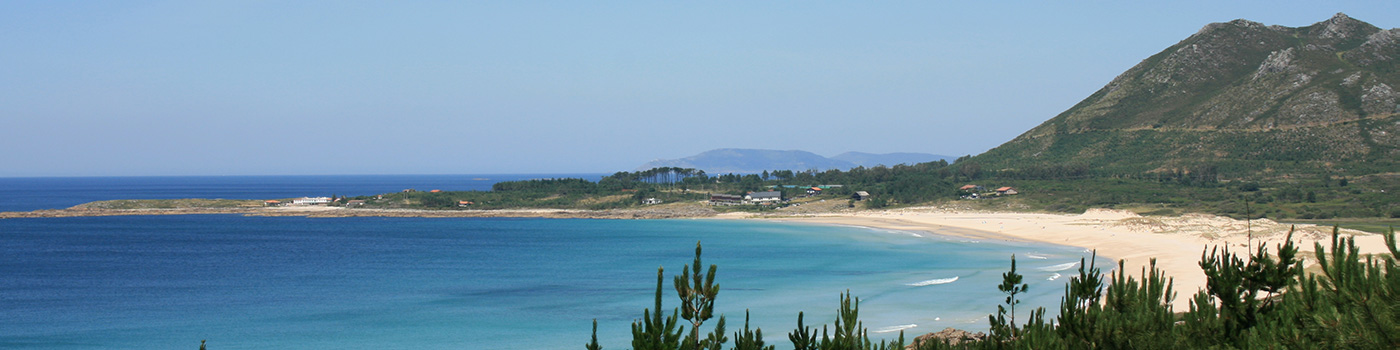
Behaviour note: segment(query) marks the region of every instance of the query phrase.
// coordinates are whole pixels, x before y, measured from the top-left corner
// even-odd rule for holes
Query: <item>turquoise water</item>
[[[753,321],[779,349],[790,348],[785,335],[795,327],[797,311],[806,311],[809,326],[833,322],[839,294],[848,289],[861,300],[862,319],[873,332],[911,324],[910,336],[950,326],[979,331],[1003,297],[995,288],[1014,253],[1031,289],[1024,305],[1056,307],[1066,279],[1083,253],[1081,249],[1035,244],[1007,244],[861,228],[777,223],[764,221],[357,218],[327,219],[189,215],[0,220],[0,349],[195,349],[204,338],[212,349],[565,349],[581,347],[588,339],[591,319],[598,318],[600,340],[607,349],[630,349],[630,323],[651,306],[657,266],[666,267],[665,309],[677,306],[670,279],[692,260],[695,241],[704,241],[706,263],[719,265],[717,312],[730,316],[729,330],[740,329],[745,308],[752,310]],[[369,195],[403,189],[485,190],[499,180],[557,177],[565,175],[392,175],[354,176],[138,177],[110,178],[0,178],[0,211],[60,208],[95,200],[143,198],[280,198],[313,195]],[[897,331],[873,334],[893,338]]]
[[[807,312],[807,323],[832,322],[838,294],[848,289],[861,300],[862,319],[871,330],[914,324],[910,335],[952,326],[980,330],[1002,296],[994,290],[1011,254],[1021,255],[1020,266],[1032,288],[1026,304],[1056,306],[1065,278],[1048,281],[1066,263],[1078,261],[1081,249],[1027,244],[994,244],[861,228],[718,220],[626,220],[350,218],[325,219],[194,215],[0,220],[0,269],[6,276],[0,295],[0,347],[34,349],[154,349],[191,348],[206,338],[214,349],[302,348],[307,349],[442,349],[575,348],[587,341],[591,318],[598,318],[600,338],[606,348],[628,349],[629,324],[651,305],[656,266],[666,266],[665,309],[676,306],[669,279],[691,260],[696,240],[705,242],[705,264],[718,264],[718,312],[730,316],[729,329],[740,328],[745,307],[751,310],[754,324],[768,331],[769,342],[783,345],[799,311]],[[952,283],[916,285],[956,278]]]

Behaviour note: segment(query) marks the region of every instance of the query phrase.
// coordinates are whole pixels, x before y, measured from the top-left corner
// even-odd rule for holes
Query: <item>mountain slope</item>
[[[1136,65],[1075,106],[1012,140],[971,160],[988,169],[1013,170],[1073,163],[1107,173],[1134,173],[1211,168],[1228,177],[1289,176],[1304,173],[1360,174],[1395,171],[1400,152],[1400,94],[1395,91],[1400,84],[1396,61],[1400,61],[1400,29],[1383,30],[1340,13],[1326,21],[1300,28],[1269,26],[1244,20],[1210,24],[1197,33]]]

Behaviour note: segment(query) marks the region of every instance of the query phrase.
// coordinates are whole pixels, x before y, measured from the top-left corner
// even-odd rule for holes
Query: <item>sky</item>
[[[1009,140],[1074,105],[1138,62],[1192,35],[1207,24],[1242,18],[1273,25],[1308,26],[1341,12],[1384,29],[1400,27],[1400,1],[1306,1],[1018,1],[742,2],[428,1],[380,2],[339,1],[0,1],[0,177],[69,176],[594,173],[630,170],[650,160],[680,158],[716,148],[803,150],[829,156],[845,152],[919,152],[956,156],[980,153]]]

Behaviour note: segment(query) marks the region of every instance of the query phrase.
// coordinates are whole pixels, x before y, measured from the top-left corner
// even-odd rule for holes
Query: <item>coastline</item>
[[[1062,214],[972,211],[934,207],[916,207],[892,210],[770,218],[785,222],[842,225],[920,232],[985,240],[1038,242],[1096,250],[1099,256],[1121,261],[1129,276],[1141,277],[1153,259],[1166,276],[1172,279],[1172,290],[1177,294],[1172,303],[1174,311],[1183,312],[1189,310],[1191,296],[1205,287],[1206,278],[1198,264],[1204,251],[1216,247],[1228,247],[1232,253],[1243,255],[1263,244],[1271,251],[1287,237],[1290,226],[1263,219],[1250,222],[1203,214],[1188,214],[1177,217],[1143,217],[1127,211],[1092,209],[1083,214]],[[1316,263],[1313,253],[1316,243],[1329,250],[1331,244],[1331,228],[1313,225],[1297,225],[1292,238],[1307,266]],[[1343,229],[1341,234],[1354,236],[1362,254],[1387,253],[1381,235]],[[1098,266],[1105,274],[1118,266]],[[740,216],[720,215],[720,219],[734,219]]]
[[[1245,221],[1205,214],[1187,214],[1176,217],[1144,217],[1128,211],[1091,209],[1082,214],[1064,214],[982,211],[951,207],[915,207],[876,211],[839,210],[822,212],[720,213],[702,205],[677,204],[652,207],[602,210],[562,209],[435,210],[415,209],[374,209],[312,206],[298,207],[229,207],[150,209],[105,209],[80,206],[64,209],[21,212],[0,212],[0,219],[112,216],[229,214],[251,216],[295,216],[317,218],[355,217],[638,219],[671,219],[770,220],[786,222],[852,226],[916,232],[984,240],[1038,242],[1096,250],[1099,256],[1121,261],[1130,276],[1140,277],[1152,260],[1173,282],[1173,308],[1180,312],[1188,311],[1190,296],[1205,287],[1205,276],[1198,264],[1204,251],[1216,247],[1228,247],[1234,254],[1244,254],[1264,243],[1271,250],[1283,241],[1292,225],[1277,223],[1267,219]],[[1293,239],[1306,265],[1314,264],[1315,243],[1329,250],[1331,243],[1331,227],[1297,224]],[[1387,253],[1382,236],[1343,228],[1342,235],[1355,237],[1362,254]],[[1106,272],[1118,266],[1098,266]]]

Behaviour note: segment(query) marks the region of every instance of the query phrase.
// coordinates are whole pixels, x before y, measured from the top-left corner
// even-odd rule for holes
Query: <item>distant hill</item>
[[[1006,143],[971,159],[983,169],[1016,170],[1073,165],[1104,172],[1126,174],[1211,169],[1226,177],[1287,177],[1300,174],[1365,174],[1400,171],[1400,77],[1400,29],[1383,30],[1340,13],[1325,21],[1299,28],[1266,25],[1245,20],[1210,24],[1186,39],[1142,61],[1075,106]]]
[[[893,165],[903,163],[915,163],[949,159],[949,157],[929,154],[908,153],[874,154],[855,152],[849,152],[830,158],[806,151],[789,150],[736,149],[728,148],[708,151],[692,156],[678,159],[662,160],[655,160],[639,166],[636,170],[645,170],[660,167],[673,167],[701,169],[711,174],[738,173],[757,173],[773,170],[808,170],[813,169],[821,171],[832,169],[846,170],[860,166],[872,167],[878,164]]]
[[[915,164],[935,161],[940,160],[952,161],[957,157],[922,153],[899,153],[877,154],[858,152],[847,152],[829,158],[832,159],[846,161],[854,164],[858,166],[871,167],[879,165],[892,166],[900,164]]]

